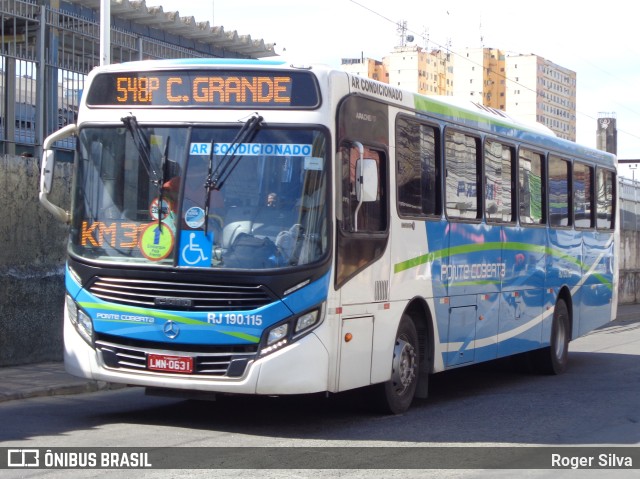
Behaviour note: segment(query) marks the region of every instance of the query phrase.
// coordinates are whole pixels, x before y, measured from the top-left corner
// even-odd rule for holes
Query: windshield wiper
[[[241,156],[235,155],[236,145],[251,141],[255,133],[263,121],[263,117],[259,115],[254,115],[248,120],[243,125],[227,150],[216,169],[212,172],[213,158],[213,144],[211,149],[209,161],[209,174],[205,186],[208,194],[212,188],[218,190],[222,187],[224,183],[229,177],[237,165]]]
[[[209,211],[211,190],[220,190],[238,164],[242,155],[236,155],[236,146],[243,143],[250,142],[261,125],[264,118],[256,113],[243,124],[215,170],[213,170],[214,149],[212,142],[209,160],[209,164],[208,175],[204,186],[206,190],[205,215],[205,234],[207,234],[208,217]]]
[[[142,160],[143,166],[144,166],[151,181],[155,184],[159,184],[161,179],[159,174],[153,167],[150,156],[150,145],[148,139],[142,132],[137,122],[136,117],[131,114],[129,116],[121,118],[121,120],[129,132]]]
[[[170,136],[168,136],[166,141],[165,146],[161,160],[160,171],[160,177],[158,185],[158,226],[161,227],[162,218],[163,210],[163,195],[165,179],[165,173],[166,163],[168,156],[169,144],[170,140]],[[170,206],[167,204],[167,217],[169,214]]]
[[[121,118],[121,120],[129,132],[138,151],[144,167],[152,183],[157,186],[158,194],[158,225],[161,229],[163,206],[163,196],[164,174],[166,159],[168,154],[169,138],[167,138],[160,166],[160,174],[155,170],[151,161],[150,153],[151,149],[148,138],[144,135],[137,122],[136,117],[131,114],[129,116]]]

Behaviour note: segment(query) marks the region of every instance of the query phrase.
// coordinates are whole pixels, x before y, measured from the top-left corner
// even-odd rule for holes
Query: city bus
[[[388,413],[404,413],[415,398],[426,398],[431,374],[508,356],[540,373],[559,374],[567,367],[569,342],[614,319],[617,311],[618,255],[616,156],[558,138],[548,128],[475,103],[421,95],[324,66],[291,65],[281,60],[184,59],[144,61],[98,67],[88,76],[75,123],[66,126],[44,140],[39,200],[70,229],[65,279],[64,356],[66,371],[80,377],[144,387],[151,393],[190,395],[209,394],[285,395],[363,390],[365,402]],[[54,180],[56,141],[76,139],[71,201],[68,211],[49,200]]]

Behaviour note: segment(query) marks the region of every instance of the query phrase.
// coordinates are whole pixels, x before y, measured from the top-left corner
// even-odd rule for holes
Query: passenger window
[[[597,195],[596,199],[597,203],[597,229],[613,229],[614,225],[614,200],[615,196],[614,191],[615,184],[613,172],[601,169],[597,169]]]
[[[512,148],[499,142],[491,140],[486,140],[484,149],[485,171],[485,198],[486,218],[488,222],[510,222],[514,220],[513,214],[512,189],[512,165],[514,157]]]
[[[593,169],[586,165],[575,162],[573,169],[573,193],[574,223],[576,228],[593,228],[593,195],[592,191],[593,179]]]
[[[529,225],[542,224],[544,221],[543,212],[542,167],[542,155],[521,148],[519,155],[519,192],[520,220],[521,224],[531,224]]]
[[[549,161],[548,183],[549,201],[549,226],[562,227],[570,226],[569,207],[569,182],[570,166],[569,162],[560,158],[554,156],[550,156]]]
[[[446,212],[449,217],[457,218],[474,219],[479,217],[478,202],[478,139],[462,133],[453,131],[447,131],[445,139],[446,197]]]
[[[403,118],[398,118],[396,133],[396,146],[398,198],[398,212],[404,216],[432,216],[441,214],[439,182],[438,178],[436,138],[436,132],[434,128]]]

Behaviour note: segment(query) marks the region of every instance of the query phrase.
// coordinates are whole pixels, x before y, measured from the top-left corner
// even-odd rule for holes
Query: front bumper
[[[111,361],[105,361],[103,353],[89,346],[79,335],[70,321],[65,308],[64,331],[64,354],[65,370],[75,376],[109,382],[138,386],[225,393],[275,395],[316,393],[328,390],[329,354],[317,335],[312,333],[276,352],[263,357],[255,357],[249,361],[242,375],[238,377],[217,377],[201,374],[186,374],[170,373],[124,367],[114,367]],[[178,350],[163,351],[172,355],[179,355]],[[145,352],[137,348],[143,356]],[[158,350],[148,352],[163,352]]]

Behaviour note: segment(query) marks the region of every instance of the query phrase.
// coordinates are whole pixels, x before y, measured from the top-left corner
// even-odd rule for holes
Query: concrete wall
[[[640,286],[640,264],[639,259],[640,257],[638,249],[640,246],[640,232],[636,231],[623,230],[621,233],[620,256],[619,262],[620,271],[619,304],[630,304],[640,302],[640,291],[637,290]]]
[[[64,297],[63,268],[65,258],[68,226],[56,221],[38,202],[39,178],[39,159],[5,156],[0,158],[0,204],[2,208],[0,227],[0,366],[34,363],[62,359],[62,317]],[[51,197],[55,200],[56,204],[68,206],[70,202],[70,183],[72,164],[57,164],[55,189]]]

